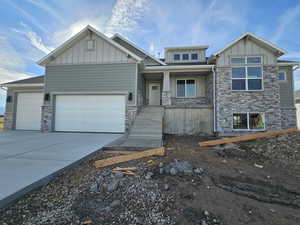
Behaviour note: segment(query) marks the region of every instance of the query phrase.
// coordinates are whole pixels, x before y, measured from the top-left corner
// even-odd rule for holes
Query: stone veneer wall
[[[263,75],[264,91],[231,91],[231,67],[219,67],[216,71],[216,111],[217,131],[220,133],[232,133],[232,114],[240,112],[258,112],[265,113],[265,124],[266,130],[272,130],[281,129],[281,112],[280,107],[279,84],[277,79],[278,69],[277,65],[265,65],[263,68]]]
[[[296,128],[297,126],[296,108],[281,108],[281,123],[282,129]]]
[[[52,104],[48,101],[45,101],[43,106],[42,107],[42,113],[41,130],[43,132],[49,132],[53,131],[54,127],[53,126],[54,122],[53,120],[54,116],[54,112]]]
[[[11,112],[6,112],[4,116],[4,130],[12,130],[14,125],[13,113]]]
[[[210,101],[209,100],[207,97],[203,97],[187,98],[178,98],[172,97],[171,100],[171,105],[174,106],[182,106],[191,107],[205,104],[209,104]]]

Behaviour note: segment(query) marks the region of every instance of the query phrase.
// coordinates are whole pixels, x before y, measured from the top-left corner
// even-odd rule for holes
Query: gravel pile
[[[239,143],[240,148],[254,152],[266,158],[278,160],[285,164],[294,163],[299,162],[300,158],[300,132],[295,133],[276,136],[259,139],[253,141],[242,143],[244,142]]]

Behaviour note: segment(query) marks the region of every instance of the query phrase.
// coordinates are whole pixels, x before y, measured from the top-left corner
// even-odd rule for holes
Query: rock
[[[195,170],[194,168],[194,173],[199,174],[201,174],[205,171],[201,168],[196,168]]]
[[[189,175],[193,174],[193,168],[191,164],[189,162],[185,161],[179,161],[175,159],[174,162],[169,164],[164,167],[164,171],[173,175],[171,171],[173,168],[173,172],[174,174],[174,169],[176,170],[176,174],[179,173],[183,173],[185,175]]]
[[[151,179],[154,174],[152,172],[148,172],[145,177],[146,180],[147,178],[147,180]]]
[[[90,192],[98,192],[98,185],[99,184],[95,183],[91,185],[90,188]]]
[[[227,143],[221,147],[225,150],[230,150],[228,149],[233,150],[239,150],[239,146],[237,144],[231,143]]]
[[[167,184],[164,185],[164,190],[168,191],[169,189],[169,185]]]
[[[114,200],[110,205],[110,207],[115,208],[121,205],[121,201],[119,200]]]
[[[103,171],[101,175],[104,176],[108,176],[112,173],[110,172],[112,171],[106,170],[104,172]]]
[[[171,176],[172,175],[176,175],[177,174],[177,170],[175,168],[171,168],[170,171]]]
[[[159,164],[160,169],[161,168],[165,165],[161,162]]]
[[[119,180],[113,180],[112,182],[107,185],[107,191],[112,192],[116,190],[117,190],[119,184]]]
[[[205,210],[204,213],[205,216],[209,216],[211,214],[209,212]]]
[[[202,220],[201,225],[208,225],[205,220]]]
[[[121,172],[118,171],[114,173],[114,177],[118,179],[125,177],[123,176],[125,175]]]
[[[224,159],[223,158],[222,163],[226,164],[228,162],[226,161],[228,160]]]
[[[164,172],[164,168],[160,168],[159,171],[160,174],[163,174]]]

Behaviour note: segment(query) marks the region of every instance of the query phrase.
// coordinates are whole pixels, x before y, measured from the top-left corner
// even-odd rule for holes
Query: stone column
[[[52,128],[53,120],[53,109],[52,105],[46,102],[45,102],[43,106],[42,107],[42,113],[41,130],[43,132],[49,132],[53,131],[53,126]]]
[[[170,75],[169,71],[165,71],[167,72],[164,72],[163,77],[163,83],[162,100],[162,105],[171,105],[171,100],[170,83]]]

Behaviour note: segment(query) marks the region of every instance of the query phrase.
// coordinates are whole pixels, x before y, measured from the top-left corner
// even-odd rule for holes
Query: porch
[[[146,67],[141,74],[140,88],[142,94],[141,99],[142,105],[148,105],[152,106],[156,105],[160,105],[164,106],[163,128],[163,133],[168,134],[185,135],[183,134],[194,135],[209,135],[213,134],[214,109],[213,104],[214,99],[213,92],[213,73],[211,65],[191,66],[166,66],[162,67],[158,66]]]

